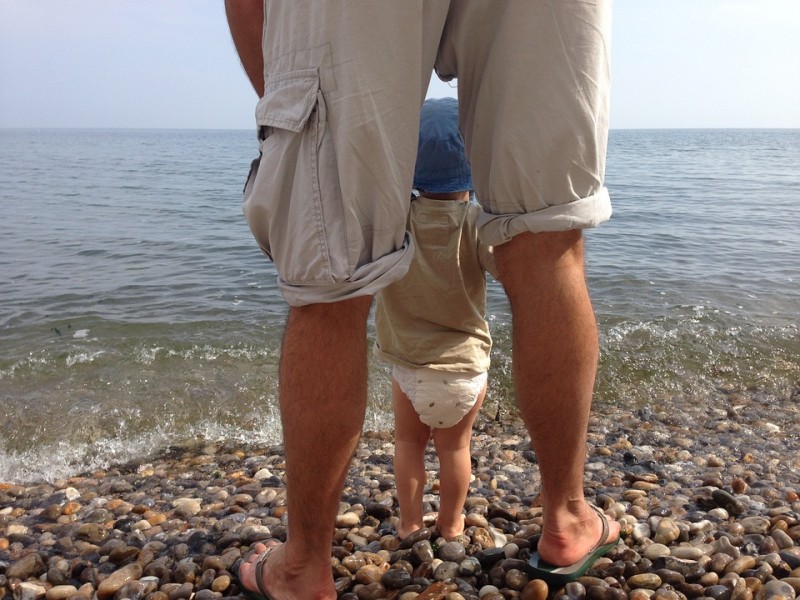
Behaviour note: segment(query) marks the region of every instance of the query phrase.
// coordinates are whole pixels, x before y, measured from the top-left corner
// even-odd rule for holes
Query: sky
[[[182,128],[247,129],[253,127],[255,95],[244,75],[232,45],[224,14],[223,0],[0,0],[0,127]],[[612,46],[612,128],[800,128],[800,2],[796,0],[615,0]],[[455,96],[455,89],[434,79],[428,96]]]

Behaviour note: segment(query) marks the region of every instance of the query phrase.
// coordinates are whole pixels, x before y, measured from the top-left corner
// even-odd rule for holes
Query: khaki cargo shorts
[[[593,227],[611,217],[610,199],[603,185],[608,124],[610,0],[281,0],[266,0],[264,37],[265,91],[255,110],[260,139],[260,158],[254,162],[245,187],[244,212],[257,243],[276,265],[281,292],[290,305],[331,302],[374,293],[405,275],[414,247],[405,229],[416,152],[420,110],[433,68],[442,80],[458,79],[459,121],[472,167],[476,194],[484,209],[478,233],[487,244],[500,245],[521,232],[559,231]]]

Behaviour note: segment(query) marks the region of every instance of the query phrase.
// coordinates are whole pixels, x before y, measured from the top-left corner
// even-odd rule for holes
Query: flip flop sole
[[[596,546],[577,562],[566,566],[558,566],[552,565],[541,559],[537,551],[532,555],[527,565],[526,570],[530,577],[544,580],[551,588],[560,587],[583,576],[590,568],[597,558],[601,557],[617,545],[619,538],[609,543],[603,544],[599,543],[609,538],[609,518],[602,510],[593,505],[588,505],[600,517],[602,524],[601,535]]]
[[[527,565],[526,571],[530,577],[543,580],[553,589],[561,587],[567,583],[577,580],[587,572],[596,560],[617,546],[618,540],[598,547],[578,561],[570,565],[561,567],[550,564],[541,559],[537,552],[532,555]]]

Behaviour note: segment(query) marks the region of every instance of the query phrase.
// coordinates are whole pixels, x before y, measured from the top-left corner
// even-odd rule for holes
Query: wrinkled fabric
[[[265,91],[256,108],[256,123],[262,135],[260,160],[254,165],[245,187],[244,212],[257,243],[275,264],[282,293],[291,305],[336,301],[373,293],[405,275],[413,250],[405,229],[419,130],[419,112],[433,68],[443,80],[458,79],[459,123],[470,162],[476,194],[486,214],[481,218],[479,233],[487,244],[504,243],[519,233],[594,227],[611,217],[611,203],[603,185],[608,124],[610,1],[512,0],[499,1],[447,0],[376,2],[357,0],[266,0],[264,37]]]

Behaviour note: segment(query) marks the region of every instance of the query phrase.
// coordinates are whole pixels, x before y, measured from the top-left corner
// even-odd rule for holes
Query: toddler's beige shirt
[[[492,343],[486,318],[486,270],[496,276],[496,269],[491,248],[478,240],[476,222],[481,210],[479,206],[464,201],[436,200],[422,196],[411,203],[408,227],[415,244],[414,255],[407,276],[378,292],[375,317],[377,334],[375,355],[388,362],[414,368],[425,367],[447,371],[482,372],[488,370]]]

